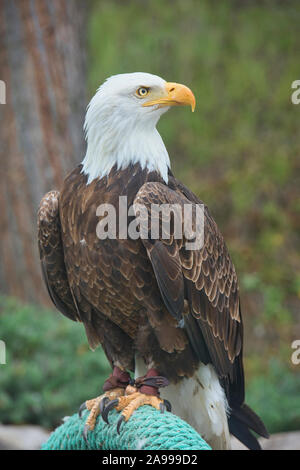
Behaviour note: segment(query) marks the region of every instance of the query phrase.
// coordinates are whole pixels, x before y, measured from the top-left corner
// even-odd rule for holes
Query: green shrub
[[[277,360],[271,360],[265,373],[254,376],[248,383],[246,389],[246,394],[247,402],[263,420],[266,425],[269,432],[271,433],[288,431],[300,429],[300,374],[295,371],[291,370],[288,364],[284,364]]]
[[[30,305],[23,305],[11,298],[0,297],[0,338],[6,343],[6,365],[0,365],[0,423],[22,423],[39,424],[45,427],[51,428],[57,425],[64,416],[72,414],[76,411],[82,402],[101,393],[103,383],[110,372],[110,367],[100,347],[94,353],[89,349],[82,324],[73,322],[56,312]]]

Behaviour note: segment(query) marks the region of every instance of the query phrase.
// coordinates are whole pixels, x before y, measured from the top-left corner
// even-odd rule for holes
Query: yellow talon
[[[106,392],[102,395],[92,399],[86,401],[83,407],[89,410],[90,412],[87,419],[85,424],[85,428],[89,430],[94,430],[97,418],[100,413],[100,404],[103,399],[106,398],[110,401],[118,398],[123,396],[125,392],[124,388],[116,388]]]
[[[156,396],[148,395],[144,394],[137,392],[128,396],[124,396],[119,398],[119,402],[115,409],[118,411],[122,411],[122,415],[126,423],[132,415],[135,410],[144,405],[149,405],[159,410],[160,406],[163,402],[163,400]]]

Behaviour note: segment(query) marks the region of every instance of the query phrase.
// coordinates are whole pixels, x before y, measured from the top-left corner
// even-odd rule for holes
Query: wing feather
[[[211,362],[222,380],[230,402],[230,396],[242,403],[244,399],[244,385],[242,361],[241,360],[243,331],[240,313],[238,287],[236,272],[223,238],[219,231],[206,206],[204,206],[204,242],[202,247],[196,250],[186,250],[184,237],[179,240],[174,238],[172,231],[169,240],[165,240],[161,237],[157,240],[152,240],[150,232],[148,238],[142,240],[146,249],[153,268],[162,297],[168,310],[177,320],[180,326],[184,321],[184,327],[194,352],[203,363]],[[142,204],[147,207],[149,213],[152,204],[171,204],[178,205],[183,209],[184,204],[203,204],[200,200],[176,180],[172,178],[168,186],[161,183],[147,183],[143,185],[136,196],[135,203]],[[184,316],[183,311],[184,300],[188,300],[189,308],[189,313]]]
[[[61,230],[59,216],[59,191],[51,191],[42,198],[38,213],[38,241],[41,264],[43,277],[50,297],[53,303],[62,314],[74,321],[79,321],[80,319],[74,298],[70,289],[64,259],[63,248],[61,238]]]

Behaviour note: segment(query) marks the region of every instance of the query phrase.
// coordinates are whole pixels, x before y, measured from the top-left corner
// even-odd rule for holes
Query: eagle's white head
[[[175,83],[169,83],[157,76],[146,73],[132,73],[113,76],[106,80],[99,88],[89,104],[86,115],[84,127],[87,143],[87,150],[83,163],[83,173],[88,175],[88,184],[96,178],[105,177],[116,163],[118,169],[124,169],[130,164],[140,163],[142,168],[158,171],[167,183],[168,178],[169,158],[166,148],[156,128],[157,123],[161,115],[168,110],[170,106],[179,105],[191,105],[193,111],[195,107],[195,98],[190,89],[183,85]]]

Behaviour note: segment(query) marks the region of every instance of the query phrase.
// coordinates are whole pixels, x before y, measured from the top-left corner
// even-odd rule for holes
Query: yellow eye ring
[[[141,87],[136,91],[136,95],[141,98],[143,98],[147,96],[149,92],[149,88],[145,87]]]

